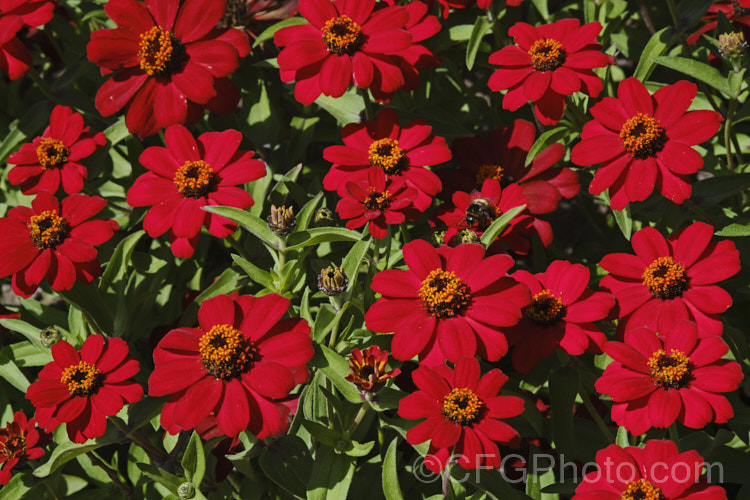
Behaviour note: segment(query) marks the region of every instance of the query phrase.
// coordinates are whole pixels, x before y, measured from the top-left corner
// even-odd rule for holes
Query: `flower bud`
[[[350,365],[350,374],[346,376],[346,380],[351,382],[358,386],[361,392],[376,392],[383,387],[387,379],[394,377],[400,374],[400,369],[395,369],[387,372],[388,352],[380,349],[376,344],[361,351],[356,348],[352,349],[349,361]]]
[[[456,244],[469,243],[476,243],[480,241],[476,233],[470,229],[463,229],[457,233],[456,238]]]
[[[187,499],[192,498],[195,494],[195,489],[192,483],[188,482],[183,482],[178,488],[178,495],[180,499]]]
[[[278,208],[271,204],[271,215],[269,215],[267,219],[269,228],[278,235],[285,235],[290,233],[296,225],[296,218],[292,207],[287,207],[283,205]]]
[[[51,348],[55,344],[61,339],[61,335],[58,329],[54,327],[48,327],[40,332],[40,341],[42,345],[46,348]]]
[[[743,32],[728,32],[719,35],[719,42],[720,44],[719,49],[722,56],[731,62],[737,62],[742,57],[748,46],[747,42],[745,40]]]
[[[321,270],[321,271],[317,278],[318,289],[326,295],[331,296],[337,295],[345,291],[348,285],[349,280],[343,268],[337,268],[330,266]]]
[[[330,226],[334,224],[333,214],[331,210],[325,207],[320,207],[314,214],[313,222],[315,226],[319,227],[326,226]]]
[[[444,239],[446,231],[444,230],[436,229],[431,231],[429,235],[429,242],[434,246],[438,247],[444,245]]]

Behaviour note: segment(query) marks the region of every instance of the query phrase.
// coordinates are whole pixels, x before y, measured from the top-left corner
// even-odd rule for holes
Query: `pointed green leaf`
[[[387,500],[404,500],[403,494],[399,484],[396,451],[397,453],[398,436],[389,445],[383,462],[382,473],[382,486],[384,495]]]
[[[522,212],[526,208],[526,204],[521,206],[515,207],[501,215],[502,216],[495,220],[483,234],[479,241],[487,248],[500,235],[513,218]]]
[[[187,480],[192,483],[197,490],[202,481],[205,474],[206,464],[204,450],[201,438],[198,433],[194,431],[186,448],[181,463]]]
[[[473,67],[477,53],[483,38],[492,29],[492,25],[485,15],[478,16],[471,33],[467,46],[465,60],[467,69],[471,70]]]

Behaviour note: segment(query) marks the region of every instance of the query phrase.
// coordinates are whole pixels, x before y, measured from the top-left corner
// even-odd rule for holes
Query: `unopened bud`
[[[195,489],[192,483],[188,482],[183,482],[178,488],[178,495],[180,499],[188,499],[192,498],[195,494]]]
[[[337,295],[345,291],[348,285],[349,280],[343,268],[337,268],[330,266],[321,270],[321,271],[317,278],[318,289],[326,295],[331,296]]]
[[[331,210],[325,207],[321,207],[314,213],[314,217],[313,222],[315,226],[320,227],[325,226],[329,226],[333,225],[334,221],[333,214]]]
[[[475,232],[470,229],[462,229],[457,233],[456,238],[456,244],[469,243],[475,243],[479,242],[479,238]]]
[[[60,340],[61,336],[59,330],[54,327],[48,327],[40,332],[40,341],[42,345],[46,348],[50,348]]]
[[[292,207],[287,207],[283,205],[278,208],[271,204],[271,213],[267,219],[269,228],[278,235],[286,235],[292,231],[296,224],[296,218]]]
[[[719,50],[723,57],[730,61],[736,61],[741,58],[748,47],[748,43],[746,41],[742,32],[728,32],[719,35],[719,44],[720,42]]]
[[[429,240],[432,245],[438,247],[444,245],[444,239],[446,231],[437,229],[432,231],[429,235]]]

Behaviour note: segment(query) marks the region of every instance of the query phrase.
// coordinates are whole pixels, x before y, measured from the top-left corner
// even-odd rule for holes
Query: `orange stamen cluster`
[[[648,481],[644,479],[639,479],[628,484],[626,490],[622,493],[621,500],[663,500],[665,498],[661,492],[660,488],[654,486]]]
[[[495,179],[501,181],[503,177],[503,168],[498,165],[493,165],[483,164],[479,169],[476,175],[476,183],[480,185],[487,179]]]
[[[482,411],[485,407],[484,402],[471,390],[467,388],[455,388],[443,398],[443,414],[449,419],[460,425],[468,425],[479,419]]]
[[[159,26],[155,26],[140,35],[139,50],[137,54],[141,70],[150,76],[158,76],[173,73],[180,67],[186,55],[184,47],[180,41],[170,32],[163,29]]]
[[[27,430],[14,421],[9,423],[6,427],[0,429],[0,455],[6,456],[6,460],[23,454],[26,449],[26,440]]]
[[[30,237],[33,241],[36,247],[40,249],[53,249],[60,245],[70,235],[70,227],[66,219],[58,215],[57,210],[49,210],[30,217],[30,221],[27,225],[30,231]]]
[[[350,375],[345,376],[347,380],[357,385],[361,390],[371,392],[376,392],[385,385],[387,379],[394,377],[400,373],[399,369],[387,371],[388,351],[381,351],[378,346],[372,346],[361,351],[356,348],[352,350],[352,354],[349,360]]]
[[[322,29],[324,41],[331,53],[339,55],[353,55],[364,43],[362,31],[361,27],[345,14],[336,18],[329,19],[324,25]]]
[[[656,384],[664,388],[670,388],[677,389],[685,386],[689,376],[690,370],[690,358],[680,350],[672,349],[668,355],[664,350],[660,349],[652,354],[648,361],[652,381]]]
[[[391,175],[397,174],[404,170],[407,159],[403,150],[398,147],[398,140],[385,138],[376,140],[371,144],[368,150],[369,162],[371,166],[377,166],[383,168],[386,174]]]
[[[373,187],[368,187],[368,196],[363,203],[368,210],[377,210],[384,211],[389,207],[392,201],[392,194],[387,190],[381,192]]]
[[[565,316],[566,310],[561,299],[552,294],[547,288],[533,296],[530,304],[523,309],[523,314],[533,322],[542,326],[548,326],[553,325],[560,321]]]
[[[664,256],[656,259],[646,268],[642,276],[643,283],[649,290],[655,298],[668,299],[672,299],[681,295],[688,288],[688,278],[686,274],[686,269],[682,264],[675,262],[671,256]]]
[[[643,113],[638,113],[624,123],[621,129],[620,134],[625,149],[633,157],[639,159],[643,159],[654,156],[663,149],[667,139],[663,128],[658,120]]]
[[[536,71],[551,71],[556,69],[565,63],[567,57],[567,53],[560,42],[554,39],[539,39],[534,42],[528,52],[532,59],[532,65]]]
[[[44,138],[36,148],[37,159],[43,170],[50,168],[57,168],[66,164],[69,158],[69,150],[62,141],[52,138]]]
[[[201,356],[201,362],[209,374],[217,379],[226,380],[237,377],[249,370],[253,362],[259,360],[259,352],[253,341],[248,338],[240,331],[227,324],[215,325],[201,336],[199,343],[199,352]]]
[[[186,161],[185,164],[178,169],[173,180],[181,194],[186,197],[199,198],[204,196],[215,189],[218,180],[217,176],[211,167],[205,161],[200,160],[196,161]]]
[[[95,394],[102,385],[103,379],[102,375],[96,367],[84,361],[80,361],[77,365],[72,365],[63,370],[60,381],[67,385],[68,390],[72,395],[79,396],[89,396]]]
[[[439,318],[451,318],[463,314],[472,303],[471,291],[464,280],[456,276],[453,272],[435,268],[423,281],[419,293],[423,306],[430,315]]]

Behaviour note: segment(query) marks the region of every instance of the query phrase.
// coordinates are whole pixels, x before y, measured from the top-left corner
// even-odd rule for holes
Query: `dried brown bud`
[[[282,206],[278,208],[271,204],[271,213],[267,219],[269,228],[278,235],[286,235],[292,231],[296,224],[296,218],[292,207]]]
[[[321,270],[321,271],[317,278],[318,289],[326,295],[331,296],[337,295],[345,291],[348,285],[349,280],[343,268],[337,268],[330,266]]]
[[[376,392],[383,387],[387,379],[392,378],[400,374],[400,369],[395,369],[387,372],[388,352],[380,349],[376,344],[361,351],[356,348],[352,349],[349,360],[351,373],[346,376],[346,380],[350,381],[359,387],[361,391],[368,392]]]

